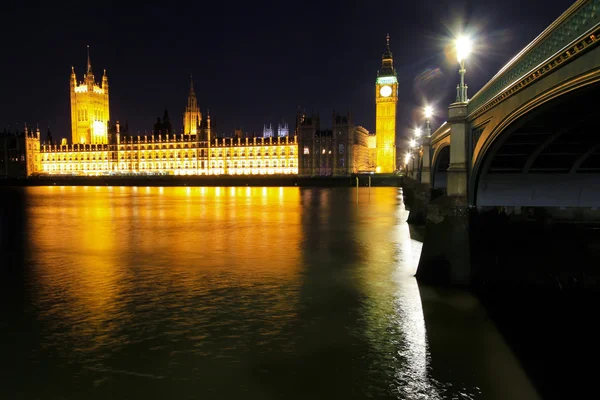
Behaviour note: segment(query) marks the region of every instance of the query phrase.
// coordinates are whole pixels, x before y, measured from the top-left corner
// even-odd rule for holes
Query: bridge
[[[597,209],[600,205],[600,50],[600,0],[578,0],[534,40],[511,60],[470,99],[466,98],[449,105],[447,121],[423,140],[420,169],[407,172],[423,193],[438,193],[442,196],[426,196],[426,234],[418,274],[432,275],[444,264],[451,280],[457,283],[472,282],[476,270],[473,254],[473,220],[487,210],[500,207],[506,212],[520,214],[530,207],[543,208],[548,212],[576,215],[585,219],[600,219]]]

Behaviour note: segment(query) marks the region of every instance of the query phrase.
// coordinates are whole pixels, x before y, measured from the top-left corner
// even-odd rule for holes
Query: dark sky
[[[103,69],[107,69],[110,86],[111,115],[113,120],[128,121],[131,130],[149,131],[166,106],[178,131],[182,128],[182,118],[189,87],[189,75],[193,74],[200,107],[204,111],[208,108],[219,132],[232,132],[235,126],[247,131],[261,131],[264,123],[286,120],[292,129],[297,106],[320,112],[323,127],[331,126],[331,110],[352,111],[355,123],[373,131],[375,124],[374,84],[385,43],[385,35],[389,32],[399,81],[398,136],[405,136],[420,116],[417,109],[427,101],[438,103],[435,126],[445,120],[448,104],[454,99],[458,73],[454,58],[448,55],[448,39],[462,26],[476,34],[477,51],[467,63],[467,82],[471,96],[513,56],[572,4],[570,0],[426,1],[395,1],[252,2],[236,1],[174,3],[165,1],[139,8],[127,8],[126,3],[87,2],[66,6],[47,5],[40,7],[14,3],[1,5],[0,44],[3,55],[0,67],[0,127],[24,123],[39,124],[43,131],[50,125],[55,137],[70,137],[69,74],[73,64],[80,81],[86,64],[86,45],[90,44],[93,69],[99,81]]]

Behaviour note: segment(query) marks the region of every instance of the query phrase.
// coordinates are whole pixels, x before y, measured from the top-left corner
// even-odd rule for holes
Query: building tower
[[[277,131],[278,133],[278,137],[288,137],[289,135],[289,129],[288,124],[284,122],[285,123],[280,123],[279,122]]]
[[[198,135],[198,127],[200,126],[202,119],[202,115],[200,111],[197,103],[197,99],[195,94],[193,82],[191,75],[190,78],[190,88],[186,110],[184,114],[184,134],[189,135]]]
[[[87,70],[83,77],[83,81],[78,85],[76,75],[73,66],[70,81],[71,114],[72,124],[72,144],[104,144],[108,143],[108,133],[107,129],[110,118],[109,107],[109,86],[105,69],[101,85],[96,83],[93,75],[88,45],[87,60]]]
[[[393,57],[390,48],[390,40],[389,33],[386,37],[386,50],[382,57],[382,64],[381,71],[378,71],[376,83],[376,145],[377,149],[376,156],[376,172],[381,173],[395,173],[396,153],[396,113],[398,97],[398,83],[396,73],[393,66]]]
[[[263,131],[263,136],[264,138],[273,137],[273,131],[272,124],[269,124],[269,127],[266,126],[266,124],[264,124]]]

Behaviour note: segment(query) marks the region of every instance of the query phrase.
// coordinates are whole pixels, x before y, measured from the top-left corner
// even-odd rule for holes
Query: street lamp
[[[433,113],[433,109],[432,106],[428,106],[430,105],[426,106],[425,107],[425,116],[427,119],[428,120],[432,117]]]
[[[433,107],[428,105],[428,106],[425,107],[425,111],[424,112],[426,120],[426,125],[425,134],[428,138],[430,135],[430,120],[433,114]]]
[[[415,127],[414,134],[415,132],[415,137],[418,138],[421,136],[421,132],[422,134],[421,128],[417,127],[416,129]]]
[[[465,60],[471,52],[472,48],[472,42],[470,38],[466,36],[462,35],[456,39],[456,45],[457,59],[459,63],[460,67],[459,73],[461,78],[460,84],[457,87],[457,95],[456,102],[468,102],[467,91],[468,87],[469,86],[465,85],[464,78],[466,70],[465,67]]]

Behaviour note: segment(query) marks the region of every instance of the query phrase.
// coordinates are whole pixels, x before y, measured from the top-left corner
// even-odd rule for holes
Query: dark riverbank
[[[599,280],[600,230],[597,224],[544,223],[506,218],[501,222],[487,223],[477,236],[484,239],[478,246],[484,246],[485,261],[481,260],[480,267],[489,269],[474,290],[484,305],[488,313],[522,364],[525,370],[543,398],[553,399],[574,398],[585,398],[596,390],[596,370],[594,366],[599,355],[596,322],[597,305],[600,299]]]
[[[274,175],[270,176],[99,176],[95,177],[61,176],[42,176],[19,179],[15,178],[0,179],[0,186],[130,186],[265,186],[269,187],[273,186],[326,187],[353,187],[357,185],[357,177],[360,186],[368,186],[370,181],[371,186],[386,187],[400,187],[402,183],[402,177],[391,175],[361,175],[346,177],[301,177],[293,175]]]

